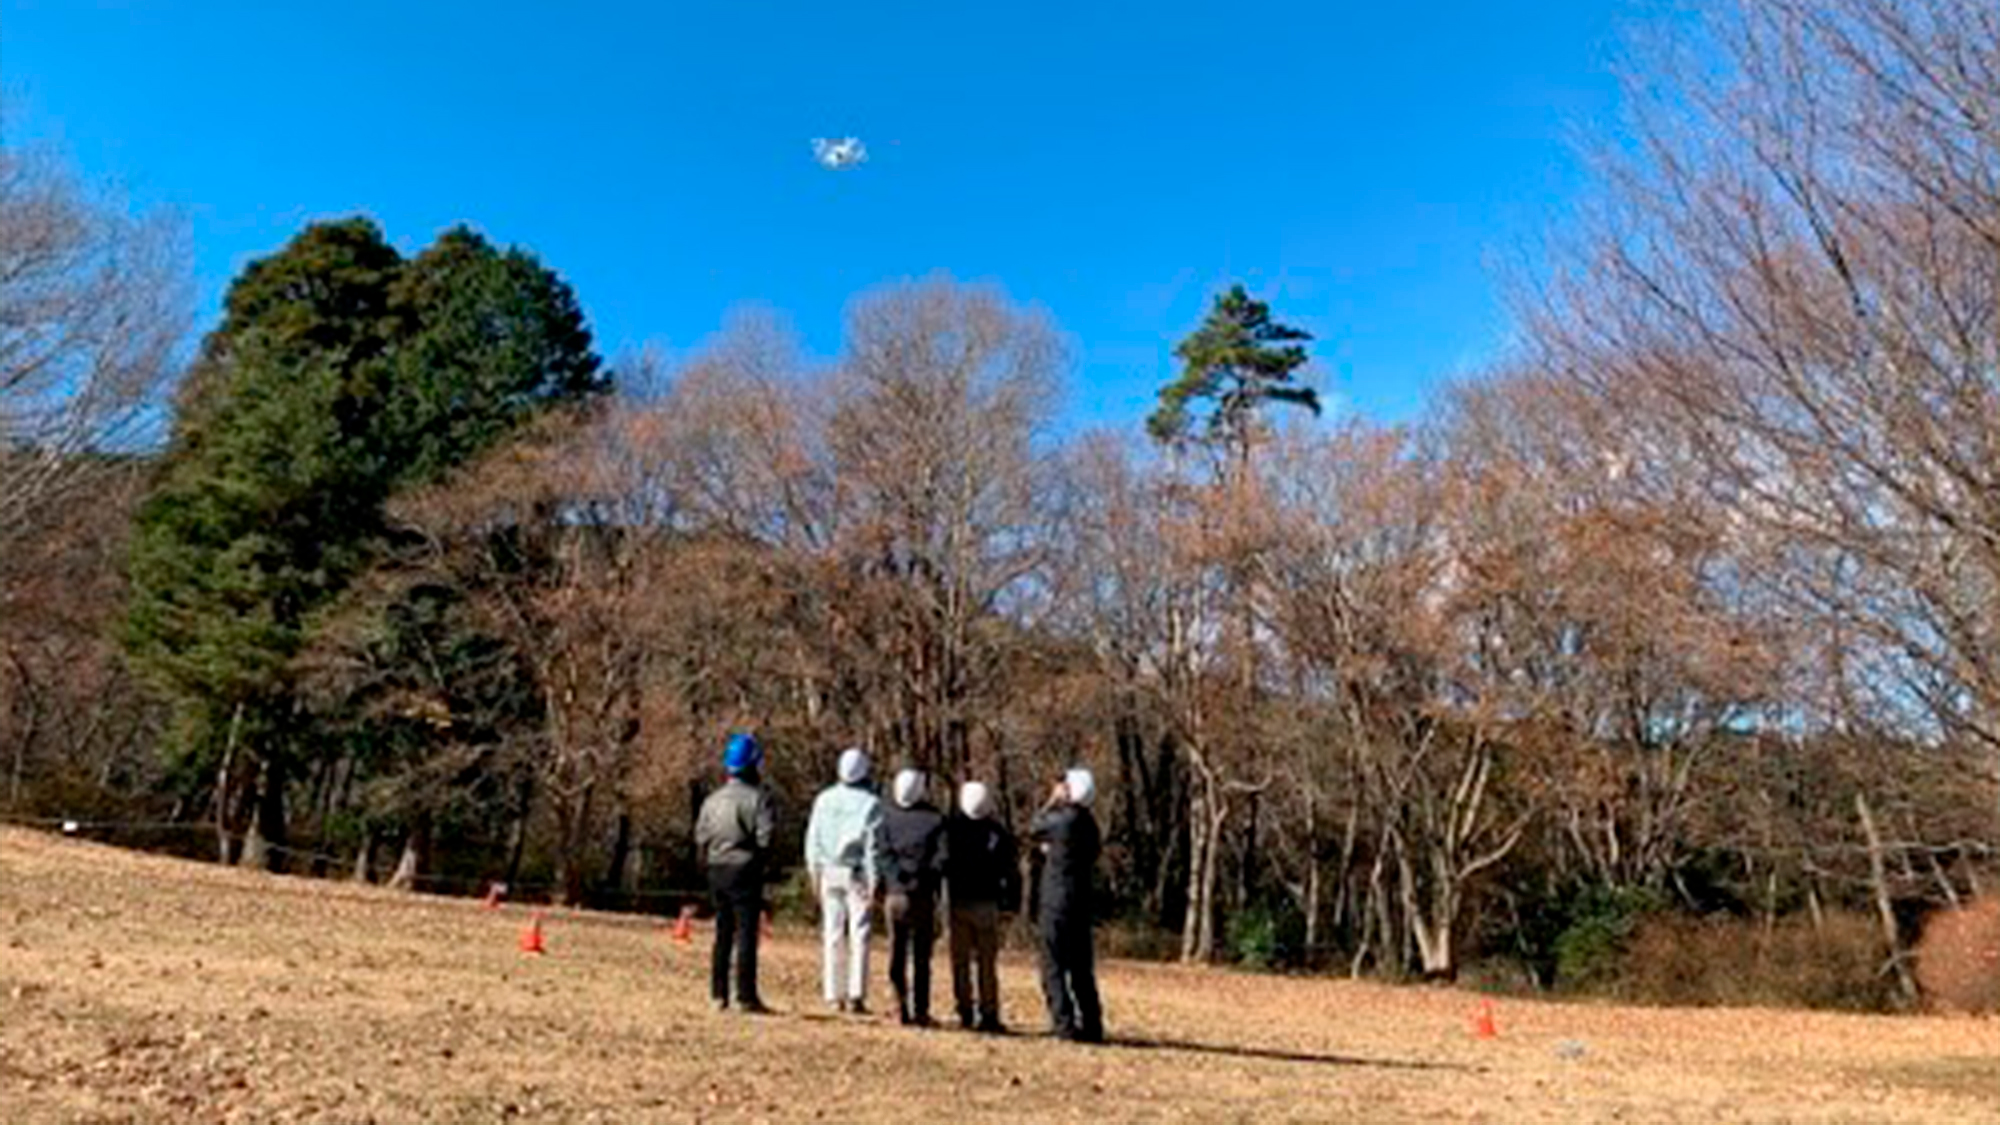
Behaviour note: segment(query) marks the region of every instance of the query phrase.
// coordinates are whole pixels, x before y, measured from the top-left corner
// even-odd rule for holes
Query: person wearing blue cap
[[[723,758],[728,781],[704,801],[697,820],[696,845],[706,865],[715,911],[715,938],[711,970],[711,999],[718,1012],[730,1006],[730,976],[732,953],[735,961],[735,1004],[739,1011],[755,1014],[769,1011],[761,1000],[757,982],[757,958],[764,883],[775,820],[773,802],[759,783],[763,753],[755,737],[744,732],[731,735]]]

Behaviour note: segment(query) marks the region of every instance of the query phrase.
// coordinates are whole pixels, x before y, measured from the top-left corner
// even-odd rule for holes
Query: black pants
[[[934,896],[893,892],[888,895],[886,904],[891,933],[890,979],[903,1019],[923,1022],[929,1019],[932,957],[936,938],[936,902]]]
[[[1040,923],[1043,987],[1053,1030],[1058,1036],[1099,1043],[1103,1038],[1102,1011],[1094,973],[1094,929],[1083,911],[1045,912]]]
[[[762,904],[762,872],[753,864],[732,866],[710,866],[708,871],[715,912],[715,940],[712,958],[711,995],[714,1000],[726,1003],[730,999],[729,984],[732,952],[735,960],[736,979],[735,1000],[738,1005],[761,1004],[757,981],[757,960]]]

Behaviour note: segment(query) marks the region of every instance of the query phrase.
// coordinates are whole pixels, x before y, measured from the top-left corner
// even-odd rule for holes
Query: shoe
[[[1008,1035],[1007,1029],[997,1016],[981,1018],[977,1024],[977,1031],[983,1034],[996,1035]]]
[[[959,1025],[962,1030],[970,1031],[975,1028],[975,1021],[972,1013],[968,1010],[960,1010],[958,1013],[958,1019]]]
[[[728,1010],[729,1006],[728,1000],[724,998],[711,998],[710,1005],[713,1011],[718,1012],[723,1012]]]
[[[1079,1030],[1071,1037],[1073,1042],[1094,1045],[1101,1045],[1106,1041],[1102,1029],[1090,1029],[1088,1030]]]
[[[773,1014],[773,1010],[756,998],[739,1004],[738,1008],[744,1015],[768,1015]]]
[[[936,1027],[936,1022],[927,1014],[918,1014],[907,1021],[908,1025],[923,1029],[928,1029]]]
[[[843,1015],[847,1013],[848,1009],[848,1004],[846,1000],[842,999],[827,1001],[828,1008],[834,1013]]]
[[[870,1014],[868,1009],[863,1001],[859,999],[852,999],[847,1001],[849,1014],[860,1016],[866,1016]]]

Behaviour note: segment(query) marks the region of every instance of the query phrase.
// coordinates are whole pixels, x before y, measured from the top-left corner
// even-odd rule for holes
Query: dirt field
[[[1103,969],[1112,1046],[1079,1048],[1032,1033],[999,1039],[828,1016],[816,1001],[814,946],[789,932],[766,950],[765,992],[780,1014],[763,1018],[711,1014],[704,999],[705,931],[693,947],[677,945],[659,922],[552,911],[541,959],[517,950],[527,911],[220,869],[0,829],[0,1121],[61,1121],[942,1120],[1621,1120],[2000,1121],[2000,1020],[1960,1018],[1885,1018],[1764,1011],[1663,1011],[1549,1003],[1499,1002],[1497,1039],[1475,1039],[1468,1025],[1478,999],[1466,992],[1285,979],[1117,963]],[[1004,965],[1010,1022],[1031,1033],[1041,1021],[1030,962]]]

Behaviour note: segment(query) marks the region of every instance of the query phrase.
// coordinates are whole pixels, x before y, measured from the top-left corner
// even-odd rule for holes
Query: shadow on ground
[[[1120,1036],[1112,1035],[1101,1045],[1105,1048],[1139,1051],[1181,1052],[1239,1059],[1334,1067],[1470,1073],[1484,1073],[1486,1068],[1448,1063],[1374,1058],[1276,1049],[1234,1044],[1209,1043],[1162,1037]],[[874,1013],[861,1017],[838,1015],[823,1011],[798,1011],[789,1015],[813,1023],[894,1026],[894,1018],[884,1018]],[[1053,1038],[1047,1032],[1026,1032],[1011,1029],[995,1037],[1013,1039]],[[940,1032],[949,1030],[942,1024],[936,1024],[929,1031]],[[950,1034],[969,1034],[950,1028]]]
[[[1471,1073],[1483,1072],[1483,1068],[1447,1063],[1372,1058],[1276,1049],[1232,1044],[1217,1044],[1158,1037],[1110,1036],[1104,1046],[1115,1049],[1184,1052],[1232,1058],[1314,1065],[1400,1070],[1449,1071]]]

